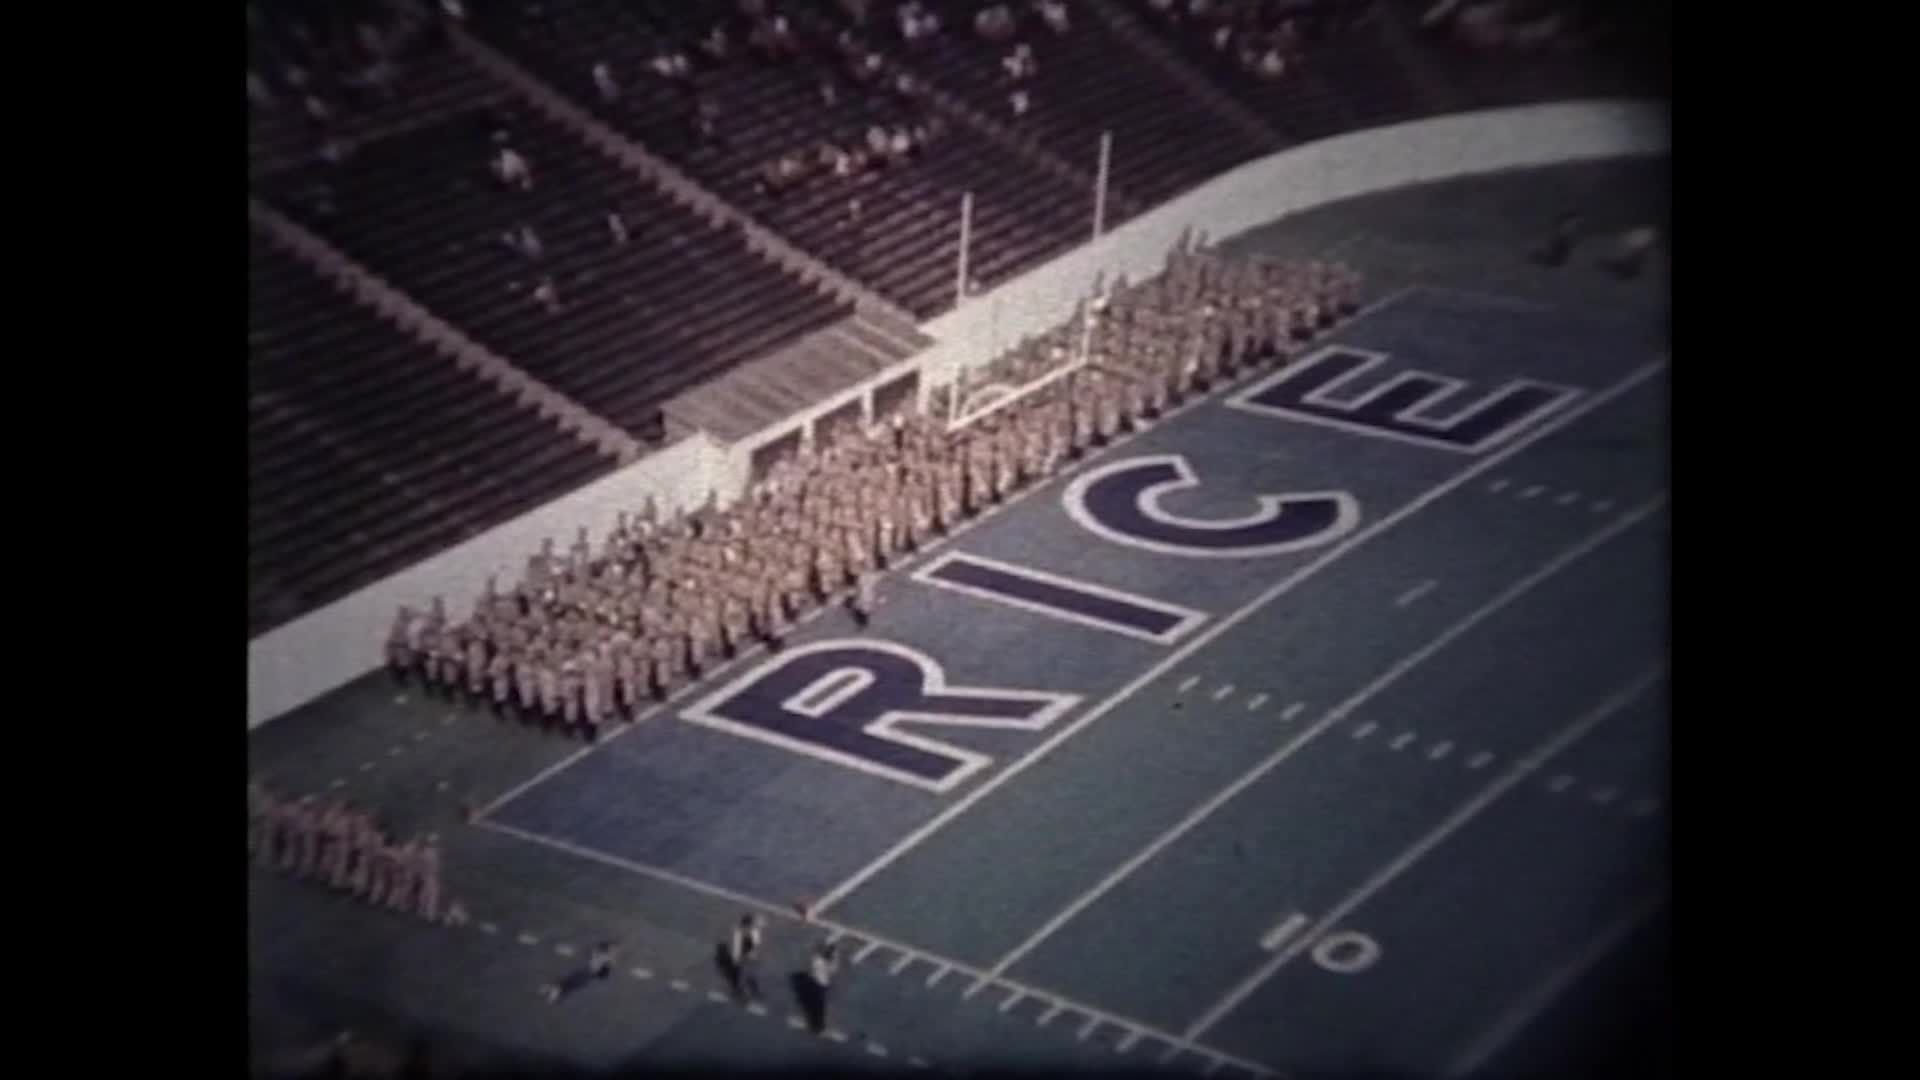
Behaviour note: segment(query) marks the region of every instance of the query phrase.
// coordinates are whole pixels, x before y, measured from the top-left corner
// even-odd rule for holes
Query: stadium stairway
[[[1132,47],[1147,60],[1223,118],[1232,123],[1256,144],[1270,151],[1280,149],[1285,141],[1277,130],[1256,113],[1231,97],[1187,63],[1157,38],[1140,27],[1130,14],[1110,0],[1094,0],[1086,9],[1107,24],[1117,38]]]
[[[555,423],[564,432],[625,464],[636,460],[645,451],[639,442],[618,426],[593,413],[470,338],[304,228],[254,198],[249,199],[249,221],[278,247],[313,266],[321,275],[463,371],[482,379],[518,404]]]
[[[914,322],[914,318],[875,289],[844,274],[789,241],[696,182],[680,170],[604,124],[493,47],[459,27],[449,27],[450,41],[458,52],[516,92],[534,108],[634,174],[673,201],[716,226],[735,225],[741,230],[746,246],[810,288],[823,288],[840,300],[854,304],[857,309],[877,311],[892,319]]]

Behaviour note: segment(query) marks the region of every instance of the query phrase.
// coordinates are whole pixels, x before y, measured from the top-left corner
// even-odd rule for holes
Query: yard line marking
[[[630,970],[630,974],[637,979],[645,980],[653,978],[654,973],[650,969],[643,967],[635,967]]]
[[[1181,682],[1177,688],[1177,693],[1184,694],[1200,681],[1198,675],[1190,676]]]
[[[1045,1012],[1037,1021],[1037,1026],[1045,1027],[1063,1010],[1064,1006],[1058,1003],[1056,1003]]]
[[[1053,749],[1280,596],[1365,543],[1542,440],[1613,401],[1666,369],[1665,361],[1655,361],[1642,366],[1609,387],[1560,410],[1392,512],[1353,533],[1226,616],[1196,634],[1070,724],[1065,725],[1023,757],[993,775],[901,839],[816,901],[815,912],[822,915],[841,899],[997,789],[1046,757]]]
[[[1558,497],[1555,501],[1557,505],[1566,506],[1578,501],[1580,494],[1576,491],[1569,491]]]
[[[1590,800],[1599,805],[1605,805],[1613,801],[1619,794],[1616,788],[1609,787],[1602,787],[1591,793]]]
[[[1414,732],[1409,731],[1402,733],[1394,738],[1389,744],[1390,749],[1397,752],[1402,749],[1407,745],[1416,740],[1417,736]]]
[[[1090,1017],[1088,1021],[1079,1031],[1076,1037],[1076,1041],[1085,1041],[1100,1022],[1098,1017]]]
[[[1115,1048],[1118,1053],[1126,1053],[1138,1042],[1142,1035],[1142,1033],[1136,1030],[1128,1034]]]
[[[1558,555],[1454,623],[1429,642],[1410,653],[1227,786],[1220,790],[1056,914],[998,961],[988,972],[996,977],[1165,848],[1186,834],[1219,808],[1305,746],[1433,656],[1495,614],[1585,556],[1666,505],[1668,495],[1663,491],[1630,514],[1620,517]]]
[[[1234,689],[1233,684],[1224,684],[1216,690],[1211,699],[1215,701],[1220,701],[1231,695]]]
[[[1268,931],[1259,941],[1260,947],[1266,951],[1273,951],[1304,924],[1310,921],[1306,915],[1296,911]]]
[[[1574,777],[1568,774],[1560,774],[1552,779],[1548,786],[1556,794],[1563,792],[1574,784]]]
[[[1488,490],[1493,493],[1499,493],[1509,486],[1509,480],[1503,477],[1495,480],[1490,484]]]
[[[1358,889],[1325,912],[1310,930],[1238,984],[1183,1032],[1187,1039],[1197,1039],[1262,985],[1268,978],[1312,944],[1326,929],[1342,920],[1516,785],[1523,782],[1547,761],[1654,686],[1665,674],[1665,664],[1656,664],[1552,736],[1514,764],[1399,856],[1368,878]]]
[[[1427,579],[1400,595],[1395,602],[1395,606],[1399,608],[1408,607],[1434,588],[1437,583],[1434,579]]]
[[[1429,750],[1428,755],[1431,760],[1439,760],[1445,757],[1452,749],[1454,745],[1451,741],[1444,741],[1437,744]]]
[[[1638,926],[1656,913],[1665,903],[1665,897],[1656,895],[1641,902],[1613,923],[1565,964],[1518,1001],[1449,1065],[1444,1075],[1450,1078],[1476,1073],[1514,1037],[1527,1027],[1551,1002],[1624,941]]]
[[[869,941],[866,945],[857,952],[853,958],[853,963],[858,964],[864,961],[866,957],[879,947],[879,942]]]
[[[617,726],[612,733],[601,738],[598,742],[581,747],[545,769],[541,770],[525,781],[512,787],[479,809],[475,815],[476,822],[484,822],[493,811],[553,775],[568,767],[590,753],[616,739],[633,725]]]
[[[1494,758],[1493,754],[1483,750],[1476,753],[1466,760],[1467,768],[1476,770],[1482,768],[1491,762]]]
[[[1526,501],[1536,497],[1546,490],[1544,485],[1533,485],[1524,490],[1519,497]]]
[[[903,970],[910,965],[913,959],[912,954],[902,953],[900,959],[895,962],[889,969],[889,975],[898,975]]]
[[[926,981],[925,985],[930,988],[935,985],[940,981],[951,971],[951,967],[943,964]]]
[[[1353,739],[1365,739],[1378,729],[1378,725],[1372,721],[1368,721],[1357,726],[1352,732]]]
[[[1283,712],[1281,718],[1284,721],[1289,721],[1293,719],[1301,712],[1305,709],[1305,703],[1296,701],[1287,706]]]
[[[1260,693],[1253,696],[1249,701],[1247,707],[1248,711],[1253,711],[1258,709],[1270,696],[1264,693]]]
[[[1004,1013],[1008,1011],[1015,1006],[1026,996],[1024,991],[1016,990],[1002,1002],[997,1011]]]

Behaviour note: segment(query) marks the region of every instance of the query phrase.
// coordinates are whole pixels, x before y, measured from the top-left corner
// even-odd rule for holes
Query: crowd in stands
[[[1377,0],[1146,0],[1154,22],[1163,27],[1203,30],[1211,49],[1247,75],[1269,82],[1286,76],[1314,44],[1364,26]]]
[[[530,558],[523,579],[504,592],[492,580],[467,620],[451,621],[439,597],[425,614],[401,609],[386,644],[395,677],[491,706],[504,716],[594,738],[618,720],[637,720],[648,707],[757,641],[777,647],[799,617],[845,596],[859,615],[872,609],[877,571],[984,510],[1240,368],[1284,358],[1356,307],[1359,278],[1338,266],[1232,260],[1205,253],[1175,253],[1164,273],[1134,286],[1120,285],[1078,323],[1013,351],[986,377],[1028,384],[1076,361],[1079,341],[1087,347],[1086,363],[977,422],[950,429],[945,416],[900,415],[781,458],[737,505],[662,519],[651,504],[621,520],[597,548],[582,528],[564,557],[548,542]]]
[[[257,782],[249,785],[249,855],[257,865],[319,882],[378,907],[416,915],[427,920],[457,925],[467,918],[459,902],[446,903],[442,886],[440,852],[437,835],[430,834],[404,842],[394,841],[370,814],[347,803],[305,796],[292,800],[275,794]]]

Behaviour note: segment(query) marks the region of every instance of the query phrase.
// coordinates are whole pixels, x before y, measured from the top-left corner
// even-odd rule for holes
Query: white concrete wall
[[[922,327],[936,345],[795,418],[804,424],[921,364],[923,394],[968,366],[983,363],[1025,334],[1038,333],[1068,317],[1102,272],[1138,280],[1155,272],[1184,229],[1220,240],[1295,212],[1355,196],[1433,180],[1563,162],[1662,153],[1670,147],[1664,107],[1630,102],[1579,102],[1461,114],[1371,129],[1302,146],[1241,166],[1088,244],[969,301]],[[619,511],[637,509],[651,493],[662,510],[697,507],[713,489],[729,502],[743,489],[751,450],[794,429],[784,423],[730,448],[698,435],[249,642],[249,727],[257,726],[377,667],[393,614],[401,604],[425,606],[436,593],[445,597],[451,614],[464,615],[491,573],[511,583],[545,537],[564,548],[583,524],[598,538],[610,529]]]

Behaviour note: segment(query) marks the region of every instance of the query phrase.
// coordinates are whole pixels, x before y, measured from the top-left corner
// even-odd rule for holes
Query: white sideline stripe
[[[913,958],[912,954],[903,954],[889,969],[889,975],[897,975],[912,963]]]
[[[1153,681],[1293,587],[1372,539],[1544,438],[1614,400],[1665,369],[1665,361],[1656,361],[1642,366],[1612,386],[1554,414],[1371,525],[1363,527],[1217,622],[1196,634],[1102,702],[1056,732],[1035,749],[985,781],[906,836],[818,900],[815,912],[824,913],[842,898],[976,803],[1048,755],[1053,749],[1149,683]]]
[[[1438,636],[1405,657],[1230,784],[1211,797],[1063,909],[995,964],[989,973],[999,975],[1154,856],[1181,837],[1246,788],[1406,674],[1500,610],[1628,528],[1659,510],[1668,500],[1664,491],[1630,514],[1617,519],[1546,563],[1443,631]]]
[[[1216,701],[1220,701],[1231,695],[1234,689],[1233,684],[1225,684],[1218,688],[1212,696],[1212,700]]]
[[[1443,1075],[1450,1078],[1471,1074],[1479,1069],[1530,1023],[1557,997],[1618,946],[1642,923],[1654,915],[1665,903],[1665,896],[1655,895],[1639,903],[1605,929],[1567,963],[1552,973],[1544,982],[1522,997],[1450,1064]]]
[[[1253,696],[1249,701],[1247,707],[1248,711],[1253,711],[1258,709],[1264,702],[1268,700],[1268,695],[1264,693],[1260,693]]]
[[[1399,596],[1395,602],[1395,607],[1404,608],[1409,606],[1434,588],[1437,582],[1431,578],[1416,585]]]
[[[1399,856],[1369,877],[1357,890],[1328,910],[1308,931],[1243,980],[1183,1032],[1188,1039],[1197,1038],[1250,995],[1276,971],[1297,956],[1329,928],[1346,917],[1517,784],[1525,780],[1545,762],[1639,697],[1664,676],[1665,664],[1656,664],[1521,758]]]

